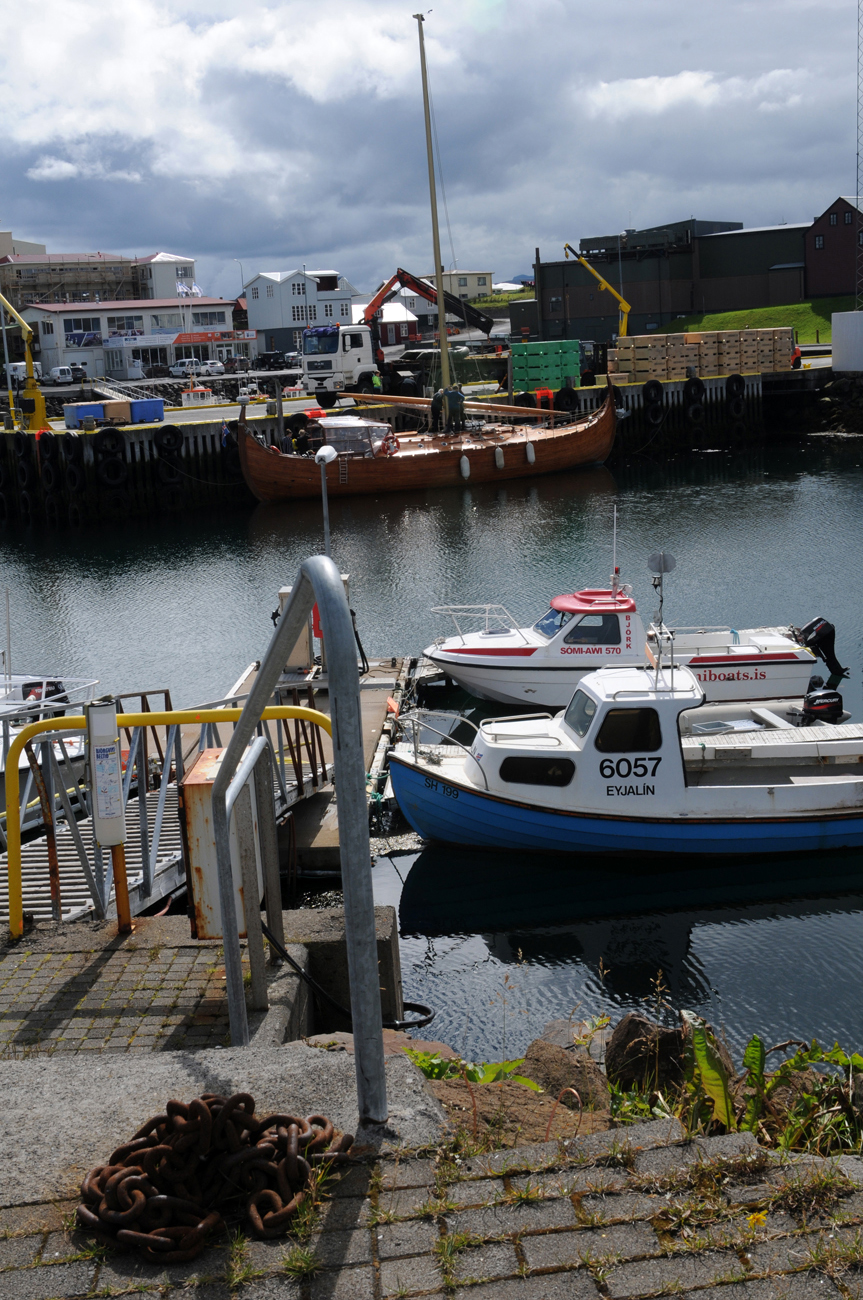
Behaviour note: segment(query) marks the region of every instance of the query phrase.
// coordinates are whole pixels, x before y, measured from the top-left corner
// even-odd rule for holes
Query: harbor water
[[[439,1009],[433,1032],[470,1056],[515,1055],[552,1018],[691,1008],[722,1025],[735,1051],[755,1029],[774,1042],[789,1036],[863,1045],[863,1011],[857,991],[863,978],[863,858],[774,864],[769,880],[740,861],[725,867],[644,875],[638,865],[542,861],[432,849],[379,857],[374,870],[376,896],[399,907],[405,994]],[[799,625],[819,615],[835,623],[837,655],[851,673],[841,689],[854,720],[863,720],[863,575],[863,447],[858,439],[812,438],[739,456],[707,451],[660,464],[644,458],[618,470],[596,469],[522,483],[332,501],[333,557],[351,577],[351,602],[366,651],[371,657],[415,653],[452,628],[432,605],[500,602],[520,621],[534,620],[556,593],[606,584],[611,566],[613,506],[619,511],[618,562],[644,617],[655,611],[645,557],[661,547],[678,557],[664,594],[668,625]],[[169,687],[176,706],[218,698],[267,645],[279,586],[292,582],[300,560],[322,548],[321,513],[316,502],[72,531],[0,533],[0,586],[10,594],[13,668],[99,678],[101,693]]]

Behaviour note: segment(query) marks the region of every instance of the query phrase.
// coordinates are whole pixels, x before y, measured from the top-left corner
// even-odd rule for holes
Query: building
[[[394,299],[400,302],[416,319],[418,330],[436,330],[438,317],[437,304],[429,301],[411,289],[403,288],[397,291]]]
[[[402,302],[397,300],[398,296],[385,304],[376,314],[379,325],[381,346],[385,347],[419,341],[422,335],[416,315]],[[352,321],[356,325],[363,320],[368,304],[359,302],[352,305]]]
[[[130,258],[101,252],[64,254],[45,252],[42,246],[33,245],[23,251],[3,252],[0,258],[0,291],[18,311],[34,303],[92,303],[177,297],[177,283],[193,286],[196,277],[194,259],[163,252],[138,258]],[[15,240],[15,248],[21,249],[20,242]],[[0,236],[0,252],[5,247]]]
[[[352,323],[352,301],[359,296],[359,291],[343,276],[332,270],[319,270],[307,272],[301,268],[285,272],[260,272],[244,284],[250,331],[256,331],[259,351],[292,351],[301,348],[302,330],[309,325],[332,323]]]
[[[629,334],[641,334],[665,326],[680,317],[798,302],[825,293],[852,292],[852,288],[822,287],[841,283],[840,269],[845,257],[845,284],[854,286],[853,229],[843,216],[848,202],[841,200],[813,225],[803,223],[744,229],[741,223],[690,219],[662,226],[582,239],[578,251],[630,303]],[[536,298],[511,305],[512,328],[517,334],[527,330],[532,337],[608,340],[618,331],[618,301],[575,259],[542,263],[538,249],[535,268]],[[828,217],[834,212],[844,234],[847,223],[846,249],[837,241],[833,265],[825,257],[822,278],[812,274],[816,259],[811,231]]]
[[[139,377],[141,369],[153,365],[170,365],[183,357],[223,360],[233,356],[251,356],[254,351],[254,332],[234,330],[232,315],[234,302],[216,298],[177,298],[176,294],[171,298],[31,305],[23,309],[22,316],[34,330],[34,351],[46,376],[53,367],[75,363],[85,365],[88,375],[121,378]]]
[[[25,241],[15,237],[11,231],[0,231],[0,257],[4,257],[19,254],[43,254],[47,251],[45,245],[29,241]]]
[[[478,272],[474,271],[456,270],[442,273],[442,278],[444,290],[456,297],[472,301],[478,298],[486,297],[492,292],[493,274],[489,271]],[[437,280],[433,273],[422,277],[431,281],[437,286]]]
[[[856,292],[857,248],[863,246],[863,208],[854,196],[838,197],[834,204],[812,222],[805,235],[805,252],[807,292],[811,297],[844,295]]]

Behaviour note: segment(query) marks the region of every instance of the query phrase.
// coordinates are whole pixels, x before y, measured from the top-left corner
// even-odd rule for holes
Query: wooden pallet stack
[[[692,375],[700,377],[725,376],[736,373],[769,373],[790,369],[794,345],[793,328],[689,332],[679,334],[634,336],[618,339],[616,347],[608,351],[608,373],[620,375],[625,382],[643,383],[650,379],[681,381]]]

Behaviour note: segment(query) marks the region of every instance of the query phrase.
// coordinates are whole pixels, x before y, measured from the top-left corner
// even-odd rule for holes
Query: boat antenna
[[[665,573],[673,571],[676,566],[676,559],[671,553],[664,550],[650,554],[647,562],[648,568],[652,575],[652,585],[659,594],[659,609],[657,621],[657,633],[658,651],[656,671],[656,687],[658,690],[659,675],[661,668],[664,627],[663,618],[664,591],[663,586],[663,578]],[[673,687],[673,649],[672,651],[672,689]]]
[[[5,672],[8,682],[8,689],[11,693],[11,629],[9,588],[7,587],[5,591],[6,621],[6,637]]]
[[[613,556],[612,585],[612,598],[616,601],[619,585],[619,570],[616,561],[617,520],[617,509],[616,504],[613,508]]]

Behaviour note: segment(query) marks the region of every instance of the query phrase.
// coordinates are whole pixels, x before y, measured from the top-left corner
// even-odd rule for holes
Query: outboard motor
[[[826,723],[835,725],[840,723],[843,715],[843,698],[839,692],[831,689],[819,689],[809,692],[804,696],[801,722],[801,726],[810,726]]]
[[[847,670],[840,665],[834,653],[835,637],[835,626],[820,617],[814,619],[803,627],[792,629],[798,642],[810,650],[825,663],[835,681],[834,686],[846,675]]]

